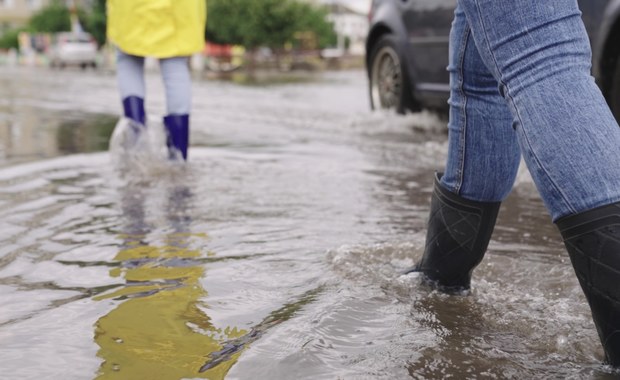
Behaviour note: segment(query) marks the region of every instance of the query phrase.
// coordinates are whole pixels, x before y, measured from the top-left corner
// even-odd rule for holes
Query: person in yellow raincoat
[[[117,57],[117,79],[125,116],[133,122],[136,131],[144,130],[146,120],[144,102],[146,90],[144,80],[144,57],[158,57],[166,91],[167,114],[163,120],[167,135],[167,143],[171,158],[180,157],[186,160],[189,141],[189,116],[191,109],[191,79],[189,69],[189,57],[194,53],[201,51],[204,47],[206,18],[206,0],[107,0],[107,31],[108,39],[118,48]]]

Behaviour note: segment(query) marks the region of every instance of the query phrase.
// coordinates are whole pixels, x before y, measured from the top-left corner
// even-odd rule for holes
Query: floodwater
[[[0,73],[0,378],[7,379],[462,379],[609,379],[618,375],[602,364],[603,354],[583,296],[557,233],[524,169],[512,194],[503,206],[486,258],[474,274],[470,296],[446,296],[423,287],[414,275],[401,275],[422,253],[433,171],[440,170],[446,153],[445,123],[429,114],[402,116],[369,112],[364,73],[357,71],[307,75],[302,82],[252,86],[205,80],[195,81],[190,162],[183,167],[155,158],[122,168],[107,149],[119,106],[113,75],[104,73],[1,68]],[[150,127],[157,131],[164,111],[163,88],[156,72],[148,75]]]

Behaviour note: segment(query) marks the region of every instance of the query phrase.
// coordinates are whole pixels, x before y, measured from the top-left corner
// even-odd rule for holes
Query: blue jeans
[[[445,172],[441,180],[443,187],[467,199],[478,201],[503,201],[513,186],[522,154],[542,198],[554,221],[561,217],[620,201],[620,130],[591,74],[591,49],[576,0],[459,0],[451,30],[449,67],[451,87],[449,125],[449,151]]]
[[[189,114],[191,109],[191,78],[188,63],[188,57],[173,57],[159,60],[162,76],[166,91],[166,96],[167,114],[172,115],[182,115]],[[121,98],[124,99],[130,96],[136,96],[144,99],[146,92],[144,77],[144,57],[130,55],[118,50],[117,53],[117,80]]]

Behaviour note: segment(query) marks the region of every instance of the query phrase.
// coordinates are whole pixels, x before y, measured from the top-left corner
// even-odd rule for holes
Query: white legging
[[[189,68],[189,57],[173,57],[169,58],[159,59],[160,69],[162,74],[166,95],[167,115],[184,115],[190,113],[191,105],[191,78]],[[144,76],[144,57],[130,55],[123,52],[119,49],[117,53],[117,78],[119,90],[122,100],[129,96],[136,96],[144,99],[146,92]]]

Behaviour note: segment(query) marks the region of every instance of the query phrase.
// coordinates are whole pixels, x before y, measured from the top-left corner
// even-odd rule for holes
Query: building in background
[[[370,2],[362,0],[354,3],[359,6],[355,7],[351,6],[353,3],[351,0],[304,0],[310,3],[327,6],[330,12],[328,19],[334,24],[334,28],[338,38],[338,42],[335,48],[328,49],[323,53],[329,56],[337,56],[345,54],[356,55],[365,55],[365,42],[369,27],[368,12],[362,11],[361,5]]]
[[[15,27],[25,26],[30,18],[34,13],[50,3],[51,0],[0,0],[0,34],[4,31]]]
[[[333,22],[336,33],[338,36],[338,48],[348,54],[355,55],[364,55],[365,51],[365,42],[369,28],[369,22],[367,14],[355,10],[338,2],[329,5],[330,9],[329,21]]]
[[[371,4],[371,0],[303,0],[315,4],[332,4],[337,3],[345,6],[358,12],[367,13],[370,9]]]

